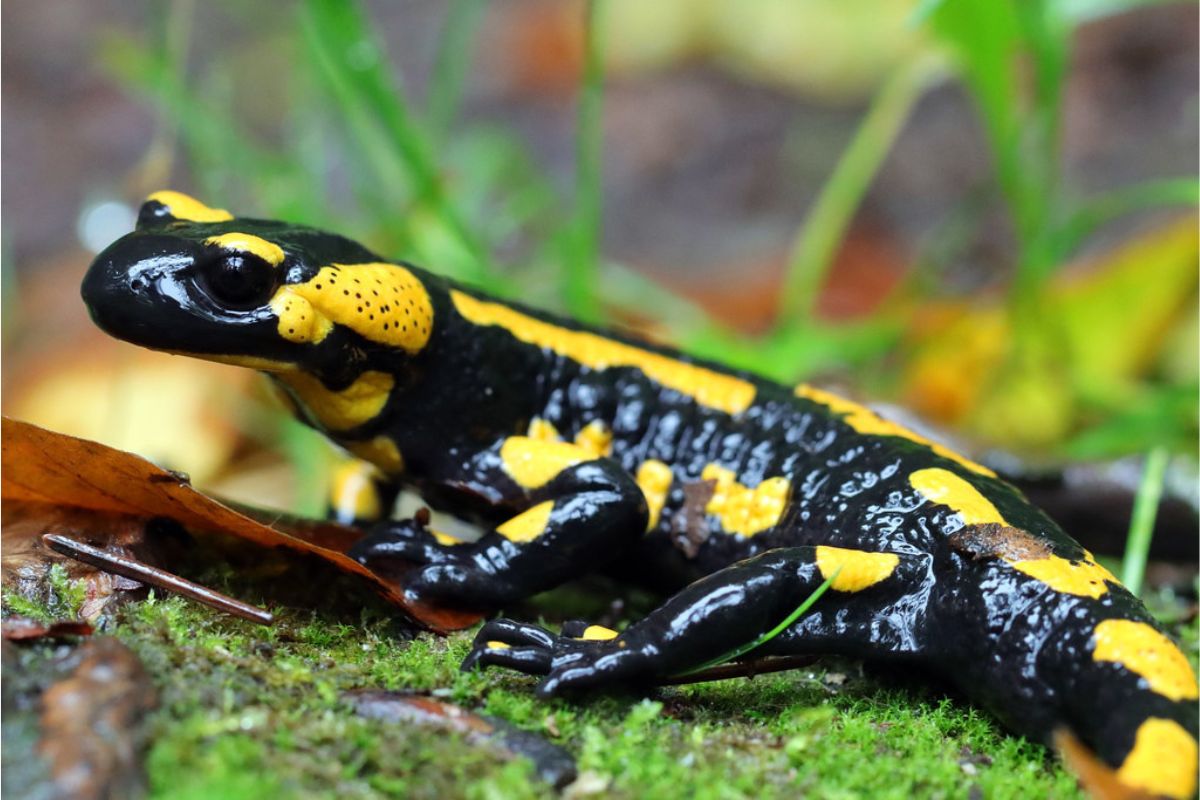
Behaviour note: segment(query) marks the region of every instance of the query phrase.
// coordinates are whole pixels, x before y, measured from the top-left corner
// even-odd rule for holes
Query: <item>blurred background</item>
[[[320,514],[331,450],[278,411],[253,374],[148,352],[105,339],[89,323],[76,288],[93,254],[128,230],[144,195],[170,186],[240,215],[296,220],[346,233],[375,249],[523,301],[625,328],[785,381],[814,380],[861,398],[894,404],[955,435],[992,464],[1063,487],[1062,464],[1088,464],[1075,494],[1123,531],[1146,453],[1165,463],[1174,557],[1195,561],[1197,402],[1197,8],[1195,4],[1113,0],[603,0],[414,0],[358,3],[64,0],[5,4],[3,33],[3,408],[9,415],[132,450],[191,475],[199,486],[259,504]]]

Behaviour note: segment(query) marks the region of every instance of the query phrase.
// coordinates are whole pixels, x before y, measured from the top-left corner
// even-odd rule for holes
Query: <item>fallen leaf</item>
[[[403,593],[403,568],[387,575],[372,571],[346,555],[342,548],[358,537],[357,531],[328,523],[300,524],[288,528],[286,516],[280,515],[268,526],[193,489],[182,475],[163,470],[135,455],[94,442],[67,436],[5,417],[3,421],[0,466],[0,494],[5,502],[24,501],[139,518],[167,517],[189,528],[226,533],[265,547],[279,547],[320,557],[342,570],[362,577],[381,595],[422,624],[438,632],[466,627],[480,619],[479,614],[407,601]]]
[[[59,638],[67,636],[90,636],[93,632],[92,626],[83,622],[60,621],[48,623],[26,617],[12,616],[4,619],[0,626],[4,640],[19,641],[47,638]]]

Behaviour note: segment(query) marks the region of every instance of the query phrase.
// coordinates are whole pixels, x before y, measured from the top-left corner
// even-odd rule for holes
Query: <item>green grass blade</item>
[[[456,240],[468,257],[462,266],[465,279],[490,288],[498,284],[485,249],[475,237],[444,190],[438,165],[419,125],[412,117],[397,88],[393,84],[381,47],[372,35],[358,4],[339,0],[306,0],[301,7],[300,25],[308,49],[346,113],[378,125],[396,156],[406,169],[419,201],[430,209]]]
[[[305,208],[262,207],[258,211],[285,218],[319,220],[311,207],[312,177],[303,172],[303,167],[277,155],[241,130],[233,116],[196,93],[176,72],[164,53],[150,50],[123,37],[113,37],[105,42],[101,55],[102,61],[120,82],[154,101],[165,115],[172,119],[194,162],[201,165],[221,165],[221,174],[237,175],[241,185],[253,187],[258,198],[293,197]]]
[[[1196,207],[1200,202],[1200,180],[1188,178],[1154,180],[1116,189],[1086,201],[1066,222],[1059,234],[1058,253],[1061,258],[1066,258],[1092,233],[1104,224],[1128,214],[1153,208],[1177,206],[1183,208]]]
[[[602,133],[604,26],[602,17],[604,5],[602,0],[587,0],[585,27],[585,58],[577,122],[575,211],[566,231],[563,282],[564,299],[568,311],[580,320],[591,322],[600,321],[601,310],[596,289],[599,270],[599,246],[602,205],[601,169]]]
[[[936,62],[931,59],[919,59],[896,73],[880,90],[855,134],[814,203],[793,244],[785,274],[777,330],[800,330],[810,320],[816,299],[838,247],[856,210],[925,85],[936,69]]]
[[[1142,477],[1135,500],[1125,552],[1122,565],[1121,581],[1135,596],[1140,594],[1159,504],[1161,498],[1168,459],[1168,453],[1166,447],[1157,447],[1149,452],[1144,464]]]
[[[430,136],[435,140],[446,132],[453,123],[458,111],[466,75],[471,64],[470,47],[482,17],[484,6],[482,0],[452,0],[446,16],[430,83],[427,108],[427,126]]]
[[[716,658],[678,674],[676,677],[686,676],[735,659],[757,648],[770,641],[781,633],[812,607],[829,588],[843,569],[839,566],[834,573],[824,580],[802,603],[782,621],[771,630],[752,641]]]

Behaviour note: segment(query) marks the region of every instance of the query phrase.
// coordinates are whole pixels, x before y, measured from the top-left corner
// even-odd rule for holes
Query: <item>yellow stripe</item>
[[[802,383],[794,389],[794,395],[824,405],[836,414],[841,415],[844,422],[858,432],[863,434],[901,437],[926,446],[939,455],[952,460],[980,474],[995,477],[995,472],[964,457],[946,447],[916,433],[898,424],[883,418],[867,407],[846,399],[834,394]]]
[[[153,201],[158,202],[165,206],[172,217],[178,220],[191,222],[208,223],[230,221],[234,217],[227,211],[210,207],[183,193],[163,189],[148,196],[147,202]]]
[[[279,246],[260,237],[240,232],[231,232],[207,238],[205,244],[218,247],[227,251],[243,253],[250,253],[262,259],[272,266],[278,267],[285,259],[285,253]]]
[[[941,468],[927,468],[911,473],[909,482],[927,501],[947,506],[959,515],[965,525],[999,524],[1007,527],[1009,524],[991,501],[961,476]],[[1062,593],[1097,598],[1108,592],[1107,583],[1118,583],[1117,579],[1105,568],[1095,563],[1089,553],[1084,560],[1070,560],[1054,555],[1038,559],[1003,559],[1013,568]]]
[[[845,592],[857,592],[879,583],[889,577],[895,570],[899,563],[898,555],[891,553],[870,552],[819,545],[816,549],[816,563],[823,578],[827,580],[836,574],[830,585],[835,590]]]
[[[545,501],[519,514],[496,528],[497,533],[514,542],[522,543],[532,541],[545,533],[554,504],[554,501]]]
[[[564,356],[592,369],[599,370],[615,367],[635,367],[655,382],[689,396],[701,405],[735,415],[746,410],[754,400],[756,392],[755,386],[748,381],[619,342],[596,334],[572,330],[536,319],[499,303],[483,301],[453,289],[451,296],[458,313],[473,324],[503,327],[519,340]]]
[[[1196,700],[1199,696],[1195,676],[1185,656],[1171,640],[1148,624],[1131,620],[1109,619],[1098,624],[1094,630],[1095,647],[1092,658],[1098,662],[1115,662],[1143,678],[1152,691],[1173,701]]]

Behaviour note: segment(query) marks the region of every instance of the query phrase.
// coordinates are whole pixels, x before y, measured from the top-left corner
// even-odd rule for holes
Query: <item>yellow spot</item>
[[[612,434],[604,423],[598,420],[593,420],[580,430],[574,439],[574,444],[590,453],[595,458],[608,457],[611,453]],[[529,423],[527,437],[545,442],[561,442],[565,440],[552,422],[536,416]]]
[[[929,468],[916,471],[909,476],[909,482],[927,501],[947,506],[957,513],[965,525],[999,524],[1005,526],[1009,524],[994,505],[966,480],[950,471],[939,468]],[[1117,583],[1116,578],[1107,570],[1094,562],[1090,554],[1085,552],[1085,559],[1072,560],[1053,555],[1043,558],[1022,560],[1001,557],[1012,567],[1062,593],[1097,598],[1109,591],[1106,582]]]
[[[877,584],[890,576],[899,564],[899,555],[891,553],[870,552],[819,545],[816,549],[816,562],[823,578],[827,579],[836,574],[836,578],[830,584],[833,589],[844,592],[856,592]]]
[[[487,647],[490,649],[503,650],[512,648],[509,644],[501,641],[495,640],[489,640],[487,643]]]
[[[337,511],[339,517],[347,517],[360,520],[370,520],[379,519],[382,515],[380,498],[373,481],[375,470],[373,466],[362,461],[345,459],[335,467],[330,477],[330,502]]]
[[[545,442],[558,442],[563,440],[561,435],[557,429],[551,422],[539,417],[535,417],[530,422],[527,435],[530,438]]]
[[[218,247],[223,250],[240,253],[250,253],[260,258],[272,266],[278,267],[285,259],[284,251],[277,245],[259,237],[249,234],[237,232],[233,232],[211,237],[205,240],[205,244]]]
[[[611,432],[603,422],[594,419],[581,429],[574,439],[576,445],[590,452],[597,458],[610,456],[613,436]]]
[[[1117,771],[1117,776],[1123,783],[1146,791],[1153,795],[1184,799],[1192,797],[1196,790],[1198,759],[1196,740],[1178,723],[1167,719],[1151,717],[1144,721],[1137,730],[1133,748]]]
[[[454,537],[435,530],[430,529],[430,533],[438,543],[444,546],[453,546],[463,544],[463,541]]]
[[[1152,691],[1174,701],[1198,699],[1196,678],[1185,656],[1171,640],[1148,624],[1131,620],[1109,619],[1098,624],[1094,631],[1095,648],[1093,652],[1093,660],[1118,663],[1145,680]]]
[[[704,511],[718,516],[725,531],[743,536],[750,536],[773,527],[778,523],[786,506],[791,484],[786,478],[774,477],[764,480],[756,487],[751,488],[737,482],[732,471],[715,464],[708,464],[702,472],[701,479],[715,481],[714,492]]]
[[[995,472],[966,458],[952,450],[898,424],[881,417],[869,408],[831,393],[802,383],[794,389],[795,395],[826,406],[834,413],[842,415],[843,421],[857,432],[868,435],[897,436],[925,445],[938,455],[955,461],[971,470],[984,475],[995,477]]]
[[[545,441],[528,437],[514,436],[505,440],[501,447],[500,454],[504,469],[517,484],[527,489],[533,489],[545,485],[565,469],[593,458],[586,450],[575,445],[563,442]]]
[[[167,208],[171,216],[178,220],[191,222],[206,223],[220,222],[232,220],[233,216],[228,211],[212,208],[185,194],[168,190],[164,190],[149,195],[147,202],[153,201],[158,202]]]
[[[530,508],[507,521],[496,528],[497,533],[512,541],[520,543],[532,541],[542,535],[545,531],[554,505],[554,501],[545,501]]]
[[[926,468],[912,473],[909,477],[909,483],[915,489],[928,501],[947,506],[959,514],[964,524],[973,525],[992,523],[1008,525],[996,507],[973,486],[963,478],[947,470],[939,468]]]
[[[320,341],[334,324],[349,328],[368,340],[413,353],[420,351],[430,339],[433,323],[433,307],[427,291],[418,278],[402,266],[381,262],[357,264],[335,264],[321,268],[315,277],[306,282],[282,287],[272,302],[272,309],[280,316],[279,333],[292,341]],[[298,339],[306,324],[312,329]],[[285,324],[284,315],[288,313],[292,314]]]
[[[553,352],[597,371],[617,367],[633,367],[640,370],[653,381],[691,397],[701,405],[731,414],[741,413],[753,402],[756,392],[754,385],[748,381],[630,345],[593,333],[572,330],[536,319],[498,303],[482,301],[456,290],[450,293],[458,313],[473,324],[501,326],[521,341]]]
[[[395,381],[390,374],[377,371],[366,371],[348,387],[339,391],[330,390],[317,378],[303,372],[279,373],[276,378],[290,388],[296,398],[312,415],[319,424],[328,430],[337,432],[349,430],[372,420],[380,413],[386,404]]]
[[[620,634],[616,631],[600,625],[589,625],[583,632],[579,639],[593,641],[606,641],[614,639]]]
[[[652,459],[644,462],[640,465],[635,478],[636,482],[644,494],[649,510],[648,531],[656,527],[666,500],[673,478],[673,472],[667,464],[661,461]]]
[[[278,290],[270,302],[270,307],[278,318],[277,332],[282,338],[295,343],[319,343],[333,330],[333,324],[330,319],[316,310],[308,300],[294,291],[292,287],[284,286]]]
[[[401,454],[393,439],[384,435],[379,435],[369,440],[352,442],[344,442],[344,446],[357,457],[371,463],[386,475],[396,475],[402,472],[404,468],[404,462]]]

